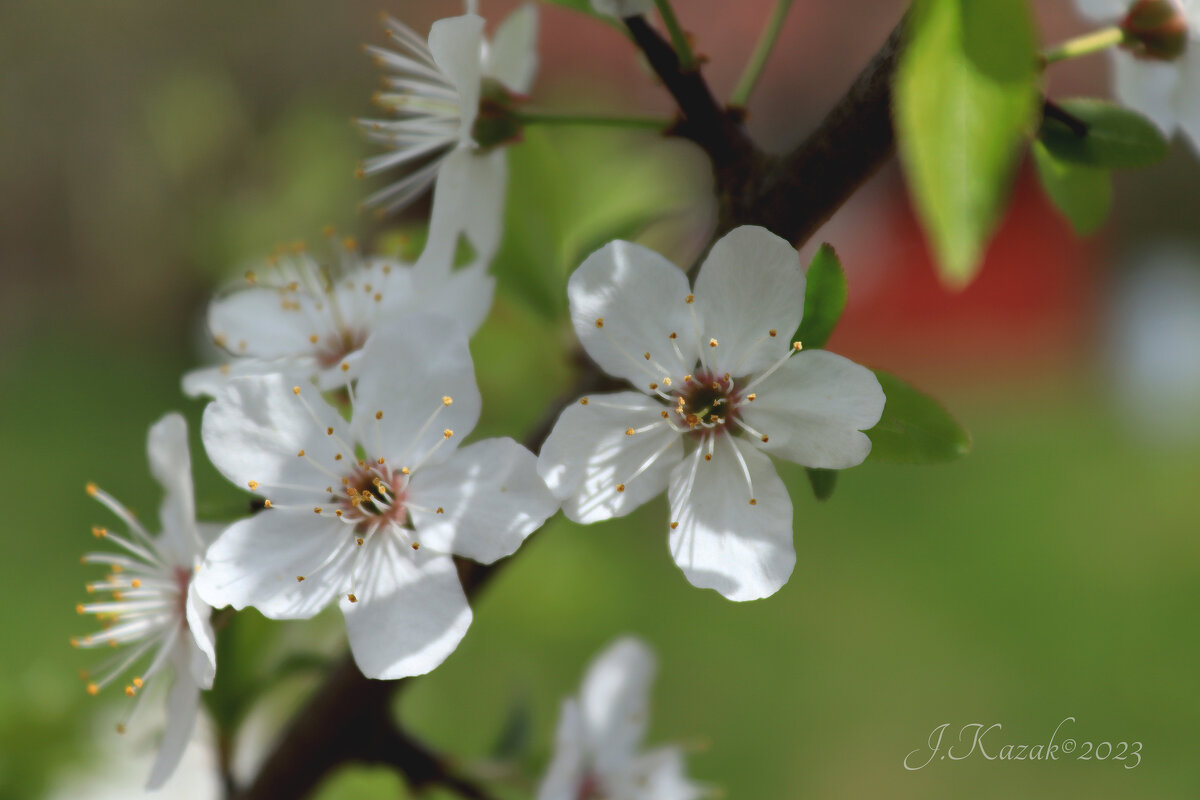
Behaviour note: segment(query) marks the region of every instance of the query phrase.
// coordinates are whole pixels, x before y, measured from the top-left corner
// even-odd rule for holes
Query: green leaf
[[[826,243],[821,245],[812,260],[806,274],[806,285],[802,323],[795,337],[807,348],[821,348],[825,346],[843,311],[847,298],[847,284],[844,272],[833,247]]]
[[[871,459],[892,463],[925,464],[951,461],[969,452],[971,445],[970,435],[949,413],[940,403],[894,375],[877,369],[875,373],[884,391],[886,402],[882,417],[877,425],[866,432],[872,442]]]
[[[1046,147],[1057,159],[1081,165],[1108,168],[1131,168],[1148,166],[1161,161],[1168,154],[1169,144],[1154,124],[1140,114],[1102,100],[1079,98],[1057,101],[1058,106],[1087,125],[1087,133],[1081,136],[1061,121],[1050,117],[1044,118],[1038,135]]]
[[[1040,182],[1049,197],[1068,220],[1077,234],[1084,235],[1092,233],[1102,225],[1110,212],[1112,201],[1112,179],[1108,170],[1077,164],[1057,158],[1041,141],[1034,141],[1032,147],[1033,156]]]
[[[909,42],[902,54],[895,82],[894,117],[899,155],[919,217],[930,240],[943,280],[954,287],[966,286],[978,272],[986,244],[1001,217],[1022,140],[1033,123],[1038,94],[1035,41],[1031,19],[1024,0],[917,0],[910,13]]]
[[[819,501],[824,501],[831,497],[835,488],[838,474],[837,470],[811,468],[806,468],[806,472],[815,497]]]

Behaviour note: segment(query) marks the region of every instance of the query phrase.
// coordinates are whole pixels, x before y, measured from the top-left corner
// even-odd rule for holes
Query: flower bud
[[[1121,46],[1141,59],[1171,61],[1179,58],[1185,52],[1188,42],[1188,20],[1178,0],[1139,0],[1130,9],[1120,26],[1125,35],[1125,39]]]

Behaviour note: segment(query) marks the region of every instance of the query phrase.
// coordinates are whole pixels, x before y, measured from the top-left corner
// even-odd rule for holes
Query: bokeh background
[[[839,248],[851,281],[851,302],[830,348],[905,376],[941,398],[974,433],[975,452],[955,465],[918,468],[868,463],[843,475],[830,502],[813,501],[801,469],[786,469],[796,508],[797,572],[773,599],[738,606],[689,586],[673,565],[660,532],[666,504],[656,501],[628,519],[581,529],[559,520],[537,535],[476,604],[476,623],[458,652],[404,696],[399,712],[412,729],[521,798],[545,763],[560,699],[574,690],[589,658],[619,633],[643,635],[661,655],[650,740],[685,742],[693,774],[733,798],[1196,797],[1200,788],[1197,611],[1200,606],[1200,256],[1200,158],[1180,141],[1165,164],[1119,177],[1115,217],[1097,237],[1076,241],[1024,167],[980,280],[959,295],[938,287],[894,163],[883,168],[819,235]],[[0,798],[136,797],[154,740],[153,724],[119,738],[112,729],[125,697],[88,698],[75,674],[92,660],[66,643],[89,626],[73,611],[93,573],[78,564],[93,525],[111,521],[82,491],[89,479],[151,516],[159,498],[143,458],[146,427],[172,408],[197,423],[203,404],[181,397],[178,377],[203,359],[202,309],[213,288],[284,241],[318,240],[323,225],[390,247],[404,240],[356,207],[368,189],[353,173],[368,149],[348,120],[366,113],[378,77],[359,44],[384,41],[376,16],[384,9],[423,31],[434,18],[460,12],[457,1],[263,0],[253,3],[15,2],[0,5],[0,470],[10,498],[1,535]],[[479,434],[521,434],[571,378],[560,279],[605,232],[630,228],[648,206],[660,212],[640,237],[683,264],[697,254],[707,219],[705,161],[687,145],[644,134],[538,130],[512,151],[511,236],[500,261],[498,303],[474,346],[486,410]],[[750,109],[749,128],[766,147],[782,150],[810,131],[904,11],[897,0],[807,0],[797,3]],[[670,105],[619,33],[572,11],[543,5],[542,67],[533,98],[543,108],[667,113]],[[1143,764],[941,762],[911,773],[901,763],[939,724],[1002,723],[992,742],[1040,743],[1065,717],[1076,740],[1143,741]],[[690,0],[677,6],[719,95],[730,92],[770,3]],[[232,628],[238,645],[217,680],[242,686],[281,650],[337,653],[338,619],[272,625],[246,614]],[[298,668],[250,713],[237,763],[244,772],[315,676]],[[321,798],[406,797],[404,786],[387,772],[348,767],[321,789]],[[204,462],[193,430],[201,514],[215,520],[243,513],[247,499]],[[165,797],[213,797],[212,746],[204,729]],[[1106,94],[1108,62],[1097,57],[1052,68],[1051,95]],[[1086,29],[1064,3],[1036,3],[1047,44]],[[513,3],[484,0],[484,14],[498,20]]]

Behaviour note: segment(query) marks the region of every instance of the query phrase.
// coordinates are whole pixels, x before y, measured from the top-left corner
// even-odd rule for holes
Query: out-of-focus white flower
[[[145,688],[166,666],[175,674],[167,702],[167,728],[148,782],[149,789],[161,786],[175,769],[189,740],[197,714],[200,690],[210,688],[215,674],[215,642],[209,620],[211,608],[198,595],[193,577],[203,552],[201,533],[195,520],[193,490],[186,424],[179,414],[168,414],[150,428],[147,447],[152,473],[166,491],[160,510],[161,533],[155,536],[148,532],[128,509],[91,483],[87,492],[117,515],[130,530],[127,539],[100,526],[93,529],[95,537],[117,544],[125,553],[99,552],[83,556],[83,563],[107,565],[109,574],[101,581],[88,585],[88,593],[109,592],[112,598],[77,605],[79,614],[93,614],[105,624],[100,632],[73,639],[72,645],[87,648],[118,648],[112,659],[88,675],[87,691],[94,695],[132,671],[136,665],[148,661],[148,665],[128,681],[123,690],[129,698],[144,693]],[[120,729],[126,727],[143,703],[139,700]]]
[[[1112,49],[1116,97],[1123,104],[1145,115],[1168,135],[1180,128],[1200,151],[1200,0],[1151,0],[1155,5],[1175,7],[1177,13],[1173,19],[1159,24],[1171,28],[1171,45],[1156,55],[1153,45],[1147,51],[1145,42],[1154,43],[1163,39],[1146,32],[1141,40],[1133,39],[1128,46]],[[1128,32],[1131,26],[1132,12],[1146,2],[1133,3],[1128,0],[1075,0],[1082,14],[1099,22],[1120,23]]]
[[[622,18],[646,14],[650,13],[654,8],[654,0],[591,0],[591,6],[597,13]]]
[[[210,459],[229,480],[267,497],[267,509],[228,528],[210,548],[196,580],[202,597],[215,606],[255,606],[268,618],[310,618],[339,595],[352,651],[361,670],[369,677],[392,679],[431,671],[454,650],[470,623],[471,613],[451,555],[460,555],[486,564],[511,553],[558,508],[536,471],[535,456],[511,439],[487,439],[456,449],[478,420],[480,401],[465,333],[448,319],[413,314],[374,334],[365,346],[358,381],[350,390],[352,413],[348,422],[313,389],[289,385],[278,375],[231,379],[204,412],[203,439]]]
[[[428,241],[420,263],[451,264],[460,233],[467,237],[480,260],[488,263],[499,244],[507,179],[507,164],[502,146],[505,134],[492,141],[480,136],[481,104],[507,105],[530,90],[536,70],[537,8],[525,3],[499,25],[490,43],[483,38],[484,19],[474,12],[434,22],[427,42],[403,23],[385,16],[385,26],[397,50],[369,46],[367,50],[387,73],[388,90],[375,96],[375,102],[393,114],[394,119],[359,121],[370,138],[389,150],[364,162],[359,173],[366,175],[402,167],[404,177],[368,198],[366,203],[389,213],[404,208],[431,185],[435,185]]]
[[[245,284],[214,299],[208,310],[208,328],[215,344],[229,356],[225,363],[192,371],[183,378],[183,389],[188,396],[214,395],[231,377],[282,373],[294,382],[314,380],[323,391],[340,386],[354,378],[362,348],[373,331],[398,316],[416,311],[444,314],[456,319],[473,335],[490,310],[495,283],[482,261],[457,269],[420,269],[393,259],[360,256],[355,240],[347,239],[337,246],[339,264],[332,267],[322,264],[300,246],[280,250],[262,269],[246,273]]]
[[[706,793],[685,776],[682,749],[671,745],[640,753],[649,718],[649,693],[655,670],[654,656],[642,641],[626,637],[613,643],[595,659],[587,672],[579,695],[563,701],[553,758],[539,789],[537,800],[695,800]]]
[[[604,371],[630,381],[639,391],[586,397],[563,412],[541,451],[538,468],[570,519],[586,524],[626,514],[667,489],[670,503],[669,545],[676,562],[695,586],[714,589],[733,601],[770,596],[786,582],[794,566],[791,501],[767,454],[817,468],[842,469],[860,464],[870,452],[870,440],[861,432],[878,422],[885,402],[881,387],[872,372],[828,351],[804,351],[786,338],[800,326],[806,281],[795,249],[763,228],[744,226],[729,233],[715,244],[699,272],[693,293],[683,272],[657,253],[629,242],[613,242],[588,257],[569,279],[568,292],[573,324],[586,352]]]

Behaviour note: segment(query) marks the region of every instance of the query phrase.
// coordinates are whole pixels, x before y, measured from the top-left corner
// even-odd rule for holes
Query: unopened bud
[[[1121,46],[1139,58],[1149,60],[1173,61],[1182,56],[1188,45],[1188,20],[1178,0],[1138,0],[1130,9],[1120,26],[1125,36]]]

